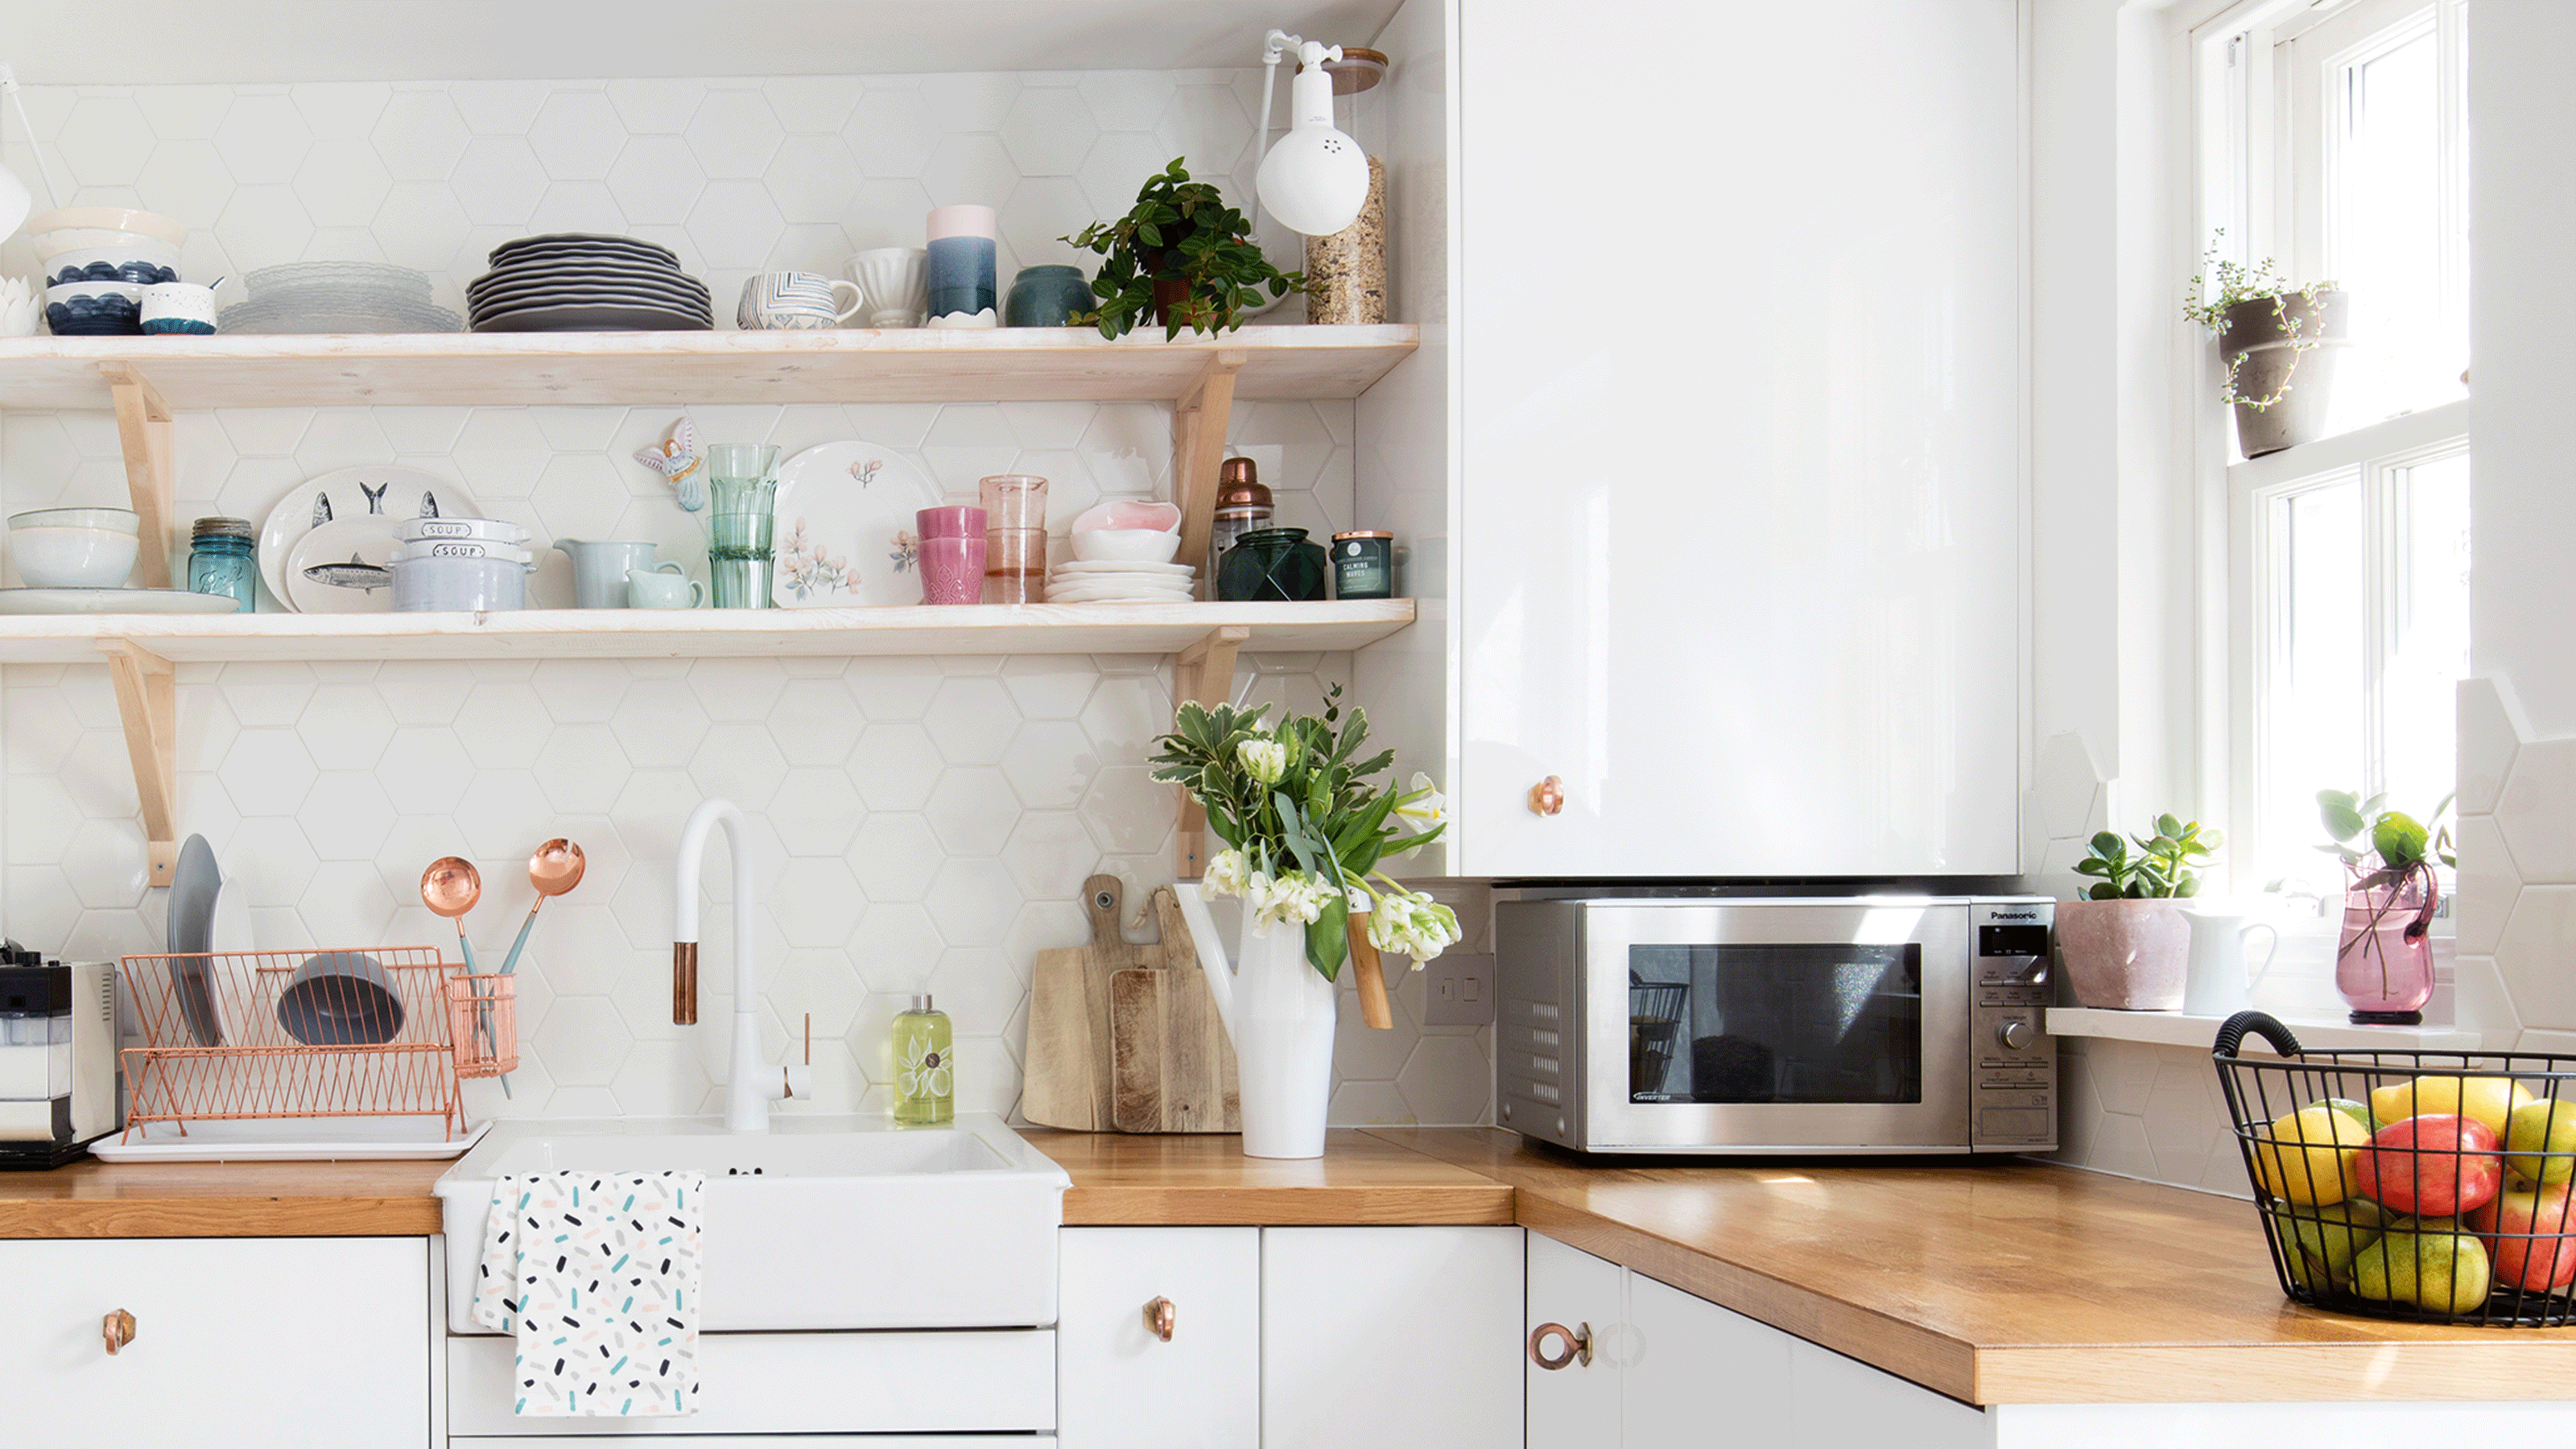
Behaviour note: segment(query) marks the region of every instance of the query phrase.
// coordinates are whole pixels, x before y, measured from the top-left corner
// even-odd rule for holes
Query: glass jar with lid
[[[228,517],[206,517],[194,521],[186,588],[195,593],[227,596],[237,600],[237,613],[254,612],[256,591],[255,529],[248,520]]]

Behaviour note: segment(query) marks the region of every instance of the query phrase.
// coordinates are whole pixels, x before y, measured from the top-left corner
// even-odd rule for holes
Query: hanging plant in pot
[[[2126,838],[2111,830],[2096,834],[2075,870],[2097,880],[2086,897],[2057,907],[2055,927],[2070,986],[2082,1006],[2121,1010],[2180,1010],[2185,997],[2190,928],[2181,903],[2199,892],[2202,870],[2214,863],[2221,834],[2166,813],[2155,820],[2153,835]]]
[[[1262,289],[1266,287],[1273,301],[1306,289],[1304,274],[1279,272],[1252,238],[1250,224],[1242,213],[1226,205],[1216,185],[1192,181],[1179,157],[1163,172],[1147,180],[1129,214],[1115,221],[1097,222],[1061,240],[1105,256],[1090,289],[1101,302],[1099,309],[1072,319],[1114,339],[1130,331],[1148,314],[1165,327],[1168,341],[1186,327],[1208,335],[1241,327],[1246,314],[1263,306]]]
[[[2453,801],[2446,796],[2431,816],[2439,832],[2403,813],[2381,810],[2385,795],[2362,800],[2356,792],[2319,791],[2320,817],[2333,843],[2321,848],[2340,857],[2348,877],[2336,961],[2336,985],[2350,1008],[2350,1020],[2363,1024],[2418,1024],[2435,985],[2430,926],[2442,898],[2433,860],[2456,867],[2449,829],[2439,823]]]
[[[2194,279],[2183,309],[2187,318],[2216,336],[2226,368],[2221,401],[2234,405],[2240,451],[2250,460],[2324,435],[2337,354],[2349,345],[2350,297],[2329,280],[2294,289],[2269,258],[2250,268],[2222,256],[2215,245],[2204,255],[2204,274]]]
[[[1323,1152],[1335,1030],[1335,983],[1346,961],[1359,960],[1364,992],[1377,951],[1401,952],[1418,967],[1461,938],[1454,912],[1376,871],[1379,862],[1427,844],[1445,829],[1440,797],[1420,773],[1402,793],[1370,782],[1394,763],[1392,750],[1357,758],[1369,730],[1364,712],[1354,708],[1343,725],[1335,686],[1322,716],[1292,716],[1264,728],[1265,705],[1248,711],[1184,702],[1153,760],[1157,781],[1178,784],[1206,811],[1209,828],[1228,845],[1209,860],[1202,880],[1177,882],[1176,894],[1238,1061],[1243,1151],[1254,1157],[1312,1158]],[[1207,896],[1241,896],[1245,912],[1233,969],[1204,900]]]

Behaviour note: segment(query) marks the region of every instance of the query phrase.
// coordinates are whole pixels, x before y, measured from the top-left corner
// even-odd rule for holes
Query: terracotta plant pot
[[[2082,1006],[2101,1009],[2174,1011],[2182,1008],[2186,991],[2190,928],[2181,898],[2062,902],[2056,910],[2055,928],[2069,983]]]

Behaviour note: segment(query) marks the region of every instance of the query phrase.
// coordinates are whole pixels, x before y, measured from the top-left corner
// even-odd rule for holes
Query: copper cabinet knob
[[[101,1329],[105,1351],[112,1356],[117,1354],[135,1338],[136,1320],[130,1312],[116,1308],[102,1317]]]
[[[1532,813],[1544,816],[1552,816],[1560,813],[1565,803],[1565,794],[1561,778],[1552,774],[1529,790],[1528,805]]]
[[[1166,1297],[1157,1296],[1144,1306],[1144,1315],[1147,1325],[1160,1341],[1168,1343],[1173,1339],[1176,1319],[1176,1305]]]
[[[1587,1321],[1571,1331],[1561,1324],[1550,1322],[1536,1326],[1529,1335],[1527,1347],[1530,1360],[1544,1370],[1557,1371],[1579,1362],[1588,1368],[1592,1358],[1592,1334]],[[1541,1348],[1542,1341],[1551,1336],[1560,1339],[1564,1345],[1562,1354],[1550,1355]]]

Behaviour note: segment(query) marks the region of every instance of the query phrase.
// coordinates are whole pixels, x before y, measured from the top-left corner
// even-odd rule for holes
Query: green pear
[[[2279,1231],[2303,1253],[2317,1263],[2338,1283],[2350,1278],[2355,1258],[2378,1237],[2391,1215],[2377,1203],[2357,1198],[2323,1207],[2296,1206],[2278,1201],[2273,1207]]]
[[[2486,1300],[2491,1284],[2491,1270],[2484,1246],[2452,1218],[2424,1220],[2401,1219],[2358,1253],[2354,1261],[2353,1286],[2359,1296],[2377,1301],[2408,1303],[2432,1312],[2455,1316],[2471,1312]]]
[[[2506,1137],[2506,1161],[2511,1171],[2525,1182],[2537,1184],[2565,1183],[2576,1174],[2576,1103],[2542,1099],[2516,1108],[2509,1116]]]

